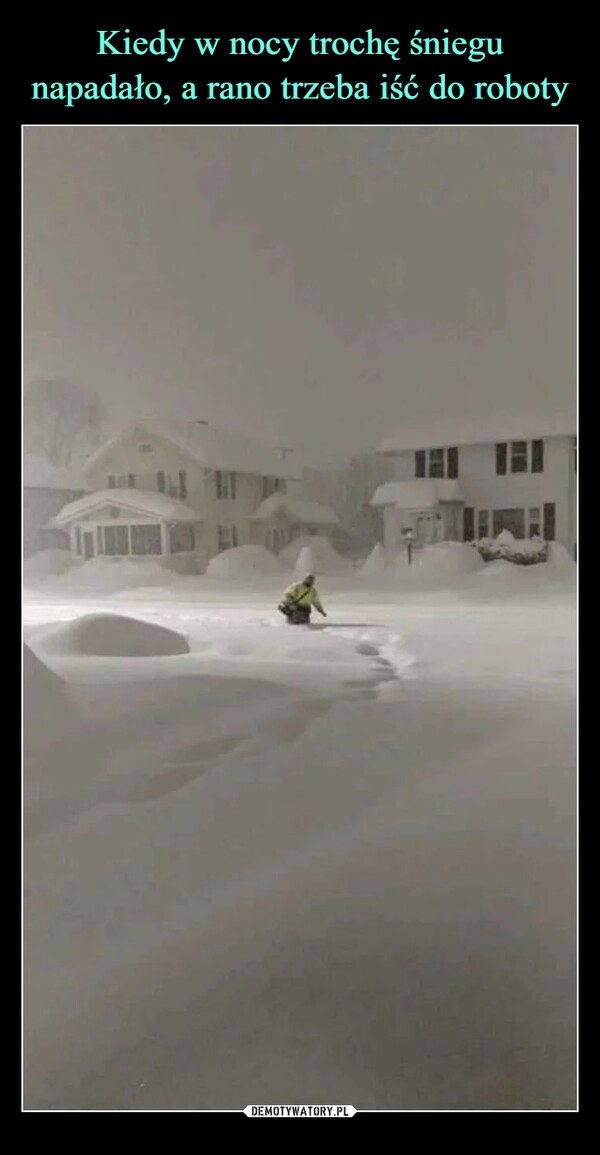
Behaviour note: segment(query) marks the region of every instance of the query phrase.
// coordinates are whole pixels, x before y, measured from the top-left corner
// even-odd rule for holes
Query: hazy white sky
[[[373,446],[395,426],[423,425],[428,418],[488,415],[574,413],[576,391],[576,129],[567,127],[307,128],[33,127],[24,130],[24,236],[25,380],[59,373],[103,394],[116,418],[163,415],[206,419],[282,444],[313,448],[318,457]]]

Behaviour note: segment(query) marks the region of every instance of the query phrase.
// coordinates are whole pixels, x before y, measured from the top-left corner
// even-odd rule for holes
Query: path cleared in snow
[[[28,1109],[96,1110],[241,1109],[249,1102],[346,1102],[363,1109],[437,1110],[573,1110],[575,1095],[575,752],[574,604],[559,591],[539,604],[515,600],[485,604],[448,594],[402,601],[329,599],[330,618],[309,631],[287,627],[255,594],[233,591],[207,605],[139,596],[80,602],[27,601],[26,635],[34,651],[63,677],[82,721],[79,733],[48,753],[45,777],[38,749],[25,779],[25,1098]],[[191,653],[157,658],[101,658],[44,651],[44,626],[118,606],[118,612],[166,626],[186,636]]]

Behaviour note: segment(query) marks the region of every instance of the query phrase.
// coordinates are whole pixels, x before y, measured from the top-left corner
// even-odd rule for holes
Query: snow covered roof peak
[[[200,421],[159,420],[151,419],[128,423],[94,453],[85,464],[85,473],[89,472],[103,462],[128,434],[138,430],[150,438],[154,436],[170,442],[175,445],[191,458],[209,469],[230,471],[293,480],[301,478],[302,468],[293,451],[268,447],[253,439],[233,431],[215,427]]]
[[[157,492],[134,489],[107,489],[107,490],[90,493],[64,506],[52,521],[58,526],[69,524],[78,518],[106,506],[112,506],[127,511],[156,517],[160,520],[182,522],[197,522],[202,520],[202,515],[183,502]]]

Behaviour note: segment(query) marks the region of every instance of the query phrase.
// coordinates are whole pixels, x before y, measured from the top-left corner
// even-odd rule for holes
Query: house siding
[[[92,490],[106,490],[109,485],[109,476],[126,478],[133,474],[136,480],[136,488],[154,491],[158,490],[157,477],[159,472],[169,475],[176,481],[181,470],[186,474],[186,504],[198,512],[202,527],[202,552],[209,557],[219,552],[219,526],[230,532],[235,527],[239,545],[250,544],[255,541],[251,519],[263,498],[263,476],[223,469],[224,474],[236,473],[236,498],[217,498],[216,470],[207,469],[167,439],[151,435],[141,427],[127,434],[96,467],[86,472],[87,480]],[[152,446],[149,450],[142,452],[139,447],[141,443]]]
[[[573,463],[574,438],[570,436],[544,438],[544,467],[541,473],[530,472],[515,474],[510,472],[510,448],[508,454],[507,474],[501,475],[496,474],[496,443],[485,443],[459,446],[458,484],[466,505],[475,510],[475,526],[480,511],[489,511],[491,524],[493,510],[542,508],[546,503],[553,503],[556,508],[555,539],[573,554],[576,540],[577,508],[577,489]],[[403,451],[391,457],[395,480],[407,481],[415,479],[415,451]],[[402,511],[386,510],[384,514],[384,539],[388,545],[397,539],[402,523]]]

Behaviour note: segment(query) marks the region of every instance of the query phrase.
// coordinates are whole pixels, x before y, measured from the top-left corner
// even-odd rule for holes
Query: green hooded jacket
[[[282,603],[287,606],[293,605],[297,605],[301,607],[313,607],[319,611],[322,611],[322,607],[315,585],[307,586],[302,582],[298,582],[293,584],[287,588],[283,596]]]

